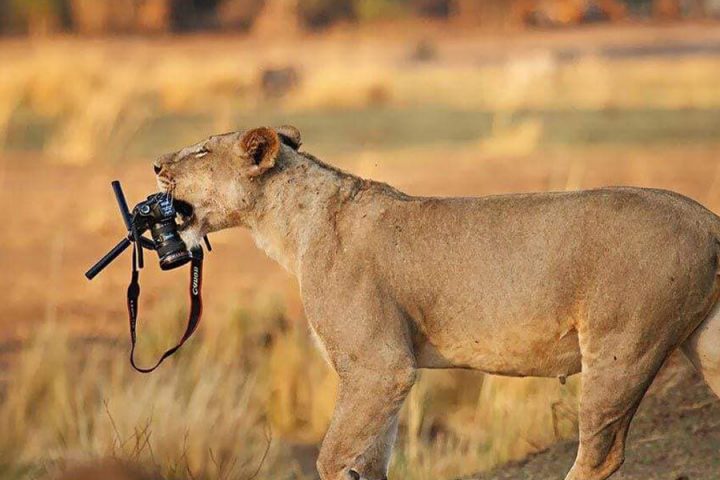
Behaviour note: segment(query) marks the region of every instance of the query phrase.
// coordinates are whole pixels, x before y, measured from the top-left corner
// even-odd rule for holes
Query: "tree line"
[[[261,24],[258,20],[270,12],[284,22],[293,21],[299,29],[313,30],[325,28],[340,22],[356,23],[414,17],[432,17],[442,19],[453,19],[481,27],[526,26],[549,26],[575,24],[594,21],[618,21],[630,18],[654,18],[668,20],[690,17],[706,17],[720,13],[720,0],[0,0],[0,34],[13,35],[45,35],[62,32],[96,35],[116,33],[153,33],[199,31],[248,31]]]

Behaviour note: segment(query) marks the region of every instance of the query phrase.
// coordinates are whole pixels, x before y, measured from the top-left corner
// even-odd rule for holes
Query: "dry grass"
[[[233,112],[261,111],[269,107],[298,112],[332,108],[363,108],[375,105],[407,106],[440,105],[453,108],[497,112],[498,122],[493,131],[500,141],[489,140],[489,152],[510,144],[505,119],[514,112],[526,110],[564,110],[707,109],[720,107],[720,61],[717,56],[662,57],[642,59],[610,59],[587,54],[566,62],[549,49],[526,49],[495,62],[478,62],[482,52],[473,43],[456,44],[450,41],[443,55],[445,42],[438,41],[439,58],[425,63],[413,63],[409,55],[412,44],[405,40],[389,38],[387,44],[367,39],[355,41],[323,42],[312,40],[290,44],[260,44],[251,40],[234,42],[235,50],[219,42],[199,47],[168,48],[163,43],[135,45],[98,42],[86,44],[73,41],[42,43],[3,56],[4,75],[0,82],[0,147],[12,116],[21,111],[53,124],[51,135],[44,148],[51,158],[82,164],[105,155],[121,156],[135,134],[152,120],[169,116],[207,115],[212,118],[214,132],[233,128]],[[300,78],[299,86],[282,99],[265,100],[259,80],[265,67],[296,67]],[[532,124],[517,134],[531,144],[538,135],[538,127]],[[672,76],[657,73],[672,71]]]
[[[543,379],[516,379],[467,373],[451,375],[446,372],[423,372],[420,381],[412,391],[405,407],[404,416],[405,435],[401,437],[392,468],[399,478],[426,480],[452,478],[488,469],[508,461],[525,457],[530,453],[541,451],[560,440],[573,437],[577,429],[577,398],[579,378],[571,378],[566,386],[561,386],[557,380]]]
[[[225,479],[248,478],[259,468],[268,447],[267,460],[258,478],[294,478],[292,464],[283,465],[284,451],[276,444],[270,445],[270,430],[264,410],[266,403],[262,366],[253,367],[246,356],[229,355],[241,349],[243,338],[231,329],[223,333],[222,339],[207,335],[171,367],[151,376],[142,376],[129,370],[123,349],[102,346],[86,349],[79,356],[77,343],[70,340],[61,328],[47,325],[36,337],[20,358],[18,367],[12,371],[0,409],[0,421],[4,426],[0,449],[6,474],[30,478],[38,472],[61,470],[74,463],[107,457],[143,465],[166,478]]]
[[[168,479],[307,478],[288,449],[289,442],[316,443],[322,438],[333,404],[336,380],[310,344],[303,327],[288,327],[277,310],[237,315],[220,330],[205,329],[176,360],[149,377],[131,371],[123,348],[115,343],[82,345],[57,324],[46,324],[27,345],[9,375],[0,404],[0,422],[4,427],[0,443],[0,472],[7,478],[29,478],[65,471],[81,463],[110,460],[135,465]],[[477,376],[463,377],[427,371],[411,394],[405,410],[393,470],[401,478],[418,479],[450,478],[484,469],[547,447],[557,440],[574,434],[574,410],[575,386],[560,388],[556,381],[532,379],[516,380]],[[173,331],[145,331],[142,357],[161,349],[162,339],[172,338]]]

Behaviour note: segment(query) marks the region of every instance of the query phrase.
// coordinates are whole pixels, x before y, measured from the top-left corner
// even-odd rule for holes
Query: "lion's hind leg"
[[[629,345],[619,345],[608,341],[603,345],[584,345],[579,420],[579,446],[576,460],[565,480],[604,480],[613,474],[624,463],[625,443],[631,421],[645,393],[665,359],[668,351],[638,352]]]
[[[681,349],[686,356],[693,364],[696,369],[702,376],[707,384],[718,397],[720,397],[720,303],[715,305],[711,312],[707,317],[682,345]]]

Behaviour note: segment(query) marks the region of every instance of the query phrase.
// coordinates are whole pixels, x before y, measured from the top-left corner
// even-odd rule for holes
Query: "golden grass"
[[[543,450],[558,441],[573,437],[577,429],[577,398],[579,378],[571,378],[564,387],[556,380],[532,378],[522,379],[481,375],[477,373],[422,372],[421,379],[410,394],[402,416],[405,435],[401,435],[392,468],[399,478],[423,480],[453,478],[489,469],[508,461],[523,458],[529,454]]]
[[[287,326],[281,311],[275,307],[255,312],[239,312],[217,329],[205,328],[178,357],[152,375],[140,375],[129,369],[124,344],[102,342],[89,345],[71,337],[58,323],[47,323],[28,343],[10,371],[0,403],[0,424],[4,425],[0,443],[0,473],[6,478],[34,478],[45,473],[61,472],[84,462],[116,461],[138,465],[167,479],[223,479],[250,478],[259,468],[258,479],[306,479],[287,446],[297,442],[312,444],[320,441],[328,423],[334,401],[336,378],[314,349],[303,326]],[[533,379],[515,380],[440,372],[425,372],[410,396],[402,418],[401,433],[392,469],[399,478],[416,479],[448,478],[477,471],[549,446],[557,440],[574,434],[574,386],[561,388],[556,381]],[[141,357],[147,359],[177,333],[150,329],[142,333]]]
[[[23,354],[18,367],[12,372],[0,410],[0,421],[5,426],[0,445],[3,463],[12,476],[13,472],[53,471],[78,461],[110,457],[145,465],[167,478],[246,478],[258,469],[270,441],[258,376],[262,372],[248,369],[237,360],[226,363],[228,348],[238,350],[240,338],[225,334],[222,341],[208,337],[174,365],[153,376],[141,376],[132,372],[121,349],[94,348],[79,356],[74,342],[64,335],[62,328],[46,326]],[[262,478],[287,478],[270,467],[278,464],[283,450],[271,445]]]
[[[370,42],[317,42],[307,49],[304,43],[263,45],[247,41],[238,43],[236,51],[229,52],[226,47],[167,48],[161,45],[99,43],[40,43],[18,55],[6,55],[3,64],[4,74],[0,82],[0,143],[5,136],[11,116],[21,108],[53,120],[55,127],[45,150],[54,159],[82,163],[105,156],[108,149],[118,156],[147,121],[162,116],[202,114],[212,117],[217,131],[233,128],[233,111],[253,111],[278,106],[292,112],[331,108],[361,108],[379,103],[401,107],[409,105],[444,105],[456,108],[498,112],[503,115],[521,110],[567,110],[720,108],[720,59],[712,56],[693,56],[685,58],[609,59],[587,54],[572,62],[562,62],[548,50],[534,50],[510,56],[498,63],[477,63],[471,46],[454,52],[433,62],[412,65],[404,49],[410,46],[397,41],[388,45]],[[259,79],[264,67],[287,65],[297,67],[301,79],[299,87],[280,100],[264,101]],[[528,127],[529,142],[537,136],[535,127]]]

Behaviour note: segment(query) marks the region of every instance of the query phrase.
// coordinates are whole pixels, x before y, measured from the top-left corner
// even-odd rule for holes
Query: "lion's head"
[[[222,229],[246,224],[248,215],[261,192],[263,179],[275,167],[282,150],[283,143],[292,150],[298,148],[301,142],[299,131],[293,127],[286,126],[275,129],[264,127],[244,131],[212,136],[198,143],[160,157],[153,162],[159,189],[172,195],[181,218],[179,224],[181,235],[189,247],[198,244],[203,235]]]

